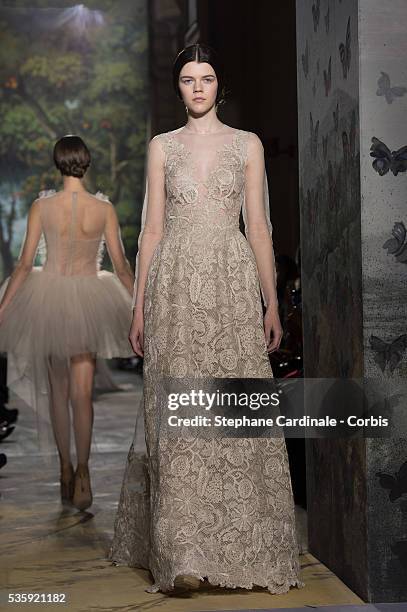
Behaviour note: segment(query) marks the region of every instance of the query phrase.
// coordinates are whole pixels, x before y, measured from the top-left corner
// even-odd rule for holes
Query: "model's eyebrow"
[[[204,75],[200,78],[215,77],[215,75],[213,74],[207,74],[209,75]],[[195,78],[193,77],[188,75],[184,75],[179,78]]]

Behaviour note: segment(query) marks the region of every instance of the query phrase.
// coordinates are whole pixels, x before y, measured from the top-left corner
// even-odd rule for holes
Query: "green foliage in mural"
[[[0,8],[0,50],[2,58],[0,69],[0,169],[2,181],[0,192],[0,253],[3,275],[9,274],[18,248],[15,232],[16,222],[24,216],[41,189],[61,189],[61,180],[53,165],[52,150],[57,138],[70,133],[79,134],[85,141],[92,152],[92,162],[85,184],[90,192],[103,191],[117,207],[122,228],[126,250],[130,260],[134,261],[143,193],[146,138],[147,92],[147,41],[146,0],[107,0],[87,2],[86,7],[65,2],[53,2],[51,9],[48,2],[30,0],[30,2],[12,2],[12,8]]]

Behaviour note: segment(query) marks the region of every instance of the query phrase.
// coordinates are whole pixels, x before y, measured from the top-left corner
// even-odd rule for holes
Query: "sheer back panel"
[[[95,275],[100,267],[101,251],[106,220],[107,208],[110,204],[95,197],[85,192],[59,192],[52,196],[41,199],[41,217],[44,237],[47,247],[47,256],[44,269],[53,273],[69,276],[78,275],[82,276]]]

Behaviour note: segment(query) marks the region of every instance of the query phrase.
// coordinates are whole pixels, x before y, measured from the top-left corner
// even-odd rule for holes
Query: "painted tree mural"
[[[0,253],[2,278],[10,273],[20,245],[23,221],[32,202],[42,189],[61,189],[61,182],[52,162],[52,150],[56,139],[68,133],[79,134],[88,145],[93,157],[87,180],[87,188],[93,192],[100,190],[108,195],[117,208],[122,228],[125,247],[130,260],[134,260],[143,192],[146,134],[147,94],[147,43],[146,0],[112,0],[90,1],[85,5],[70,6],[69,2],[53,2],[53,8],[48,8],[49,2],[30,0],[30,2],[14,2],[12,8],[0,7],[0,48],[2,59],[0,70],[0,170],[2,179],[0,190]]]

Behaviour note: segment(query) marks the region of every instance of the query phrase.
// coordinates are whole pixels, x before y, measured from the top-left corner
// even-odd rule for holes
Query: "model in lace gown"
[[[144,412],[146,453],[140,446],[140,434],[137,430],[128,457],[116,520],[114,538],[109,556],[115,563],[150,569],[155,581],[148,592],[169,591],[179,584],[194,584],[206,578],[215,586],[252,588],[254,584],[265,587],[272,593],[284,593],[293,585],[301,586],[294,507],[285,438],[234,438],[206,439],[198,434],[176,440],[157,436],[157,383],[161,376],[184,378],[273,377],[267,352],[279,345],[281,333],[277,311],[274,262],[265,186],[264,155],[258,136],[220,123],[215,112],[217,77],[211,61],[194,55],[180,66],[179,81],[182,97],[191,114],[185,127],[154,137],[149,146],[148,183],[136,275],[135,307],[131,336],[136,353],[144,354]],[[239,215],[242,208],[249,242],[239,230]],[[205,99],[208,110],[199,112],[198,95]],[[260,288],[268,306],[263,322]]]
[[[47,421],[51,420],[61,465],[61,496],[63,502],[71,502],[82,511],[92,504],[92,495],[88,466],[91,443],[93,418],[92,389],[97,358],[127,357],[133,354],[128,338],[131,321],[131,299],[134,276],[124,253],[117,216],[114,207],[103,194],[92,195],[86,191],[81,180],[90,162],[89,150],[79,137],[69,136],[61,139],[55,146],[54,157],[64,179],[64,189],[41,193],[29,211],[26,236],[14,273],[3,285],[0,291],[0,350],[8,353],[8,386],[35,408],[42,449],[48,450],[47,434],[49,429]],[[72,407],[78,469],[73,473],[70,444],[70,403]],[[115,269],[115,274],[99,269],[105,242]],[[38,248],[46,244],[46,258],[43,267],[33,267]]]

